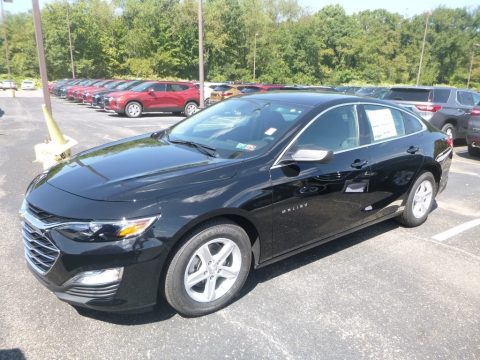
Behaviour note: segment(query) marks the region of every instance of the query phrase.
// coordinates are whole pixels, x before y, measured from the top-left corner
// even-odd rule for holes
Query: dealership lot
[[[24,96],[20,91],[15,99],[0,96],[0,261],[0,291],[2,302],[0,310],[0,359],[7,358],[249,358],[309,359],[318,358],[420,358],[476,358],[480,357],[480,211],[480,160],[468,157],[465,146],[457,146],[447,190],[437,197],[437,205],[426,224],[416,229],[401,228],[393,221],[388,221],[254,272],[240,298],[226,309],[202,318],[186,319],[176,314],[163,303],[153,312],[137,315],[116,315],[77,310],[59,301],[36,281],[25,267],[17,212],[28,182],[41,170],[41,165],[33,162],[33,145],[43,141],[47,134],[37,90]],[[183,118],[166,115],[150,115],[137,119],[130,119],[53,99],[54,115],[64,133],[80,141],[74,152],[114,140],[167,127]]]

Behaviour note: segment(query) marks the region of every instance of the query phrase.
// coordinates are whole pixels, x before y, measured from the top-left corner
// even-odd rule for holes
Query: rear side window
[[[412,115],[404,112],[402,112],[403,120],[404,118],[405,130],[405,134],[411,134],[419,131],[423,129],[423,127],[419,119],[418,119]]]
[[[431,100],[431,96],[430,95],[431,91],[427,89],[393,88],[385,95],[384,99],[393,100],[414,101],[423,102],[427,102]]]
[[[472,93],[464,91],[459,91],[457,94],[457,99],[460,104],[469,106],[473,106],[474,104],[474,99]]]
[[[447,102],[450,95],[451,91],[450,89],[434,89],[433,92],[433,102],[438,103],[445,103]]]
[[[168,84],[167,87],[167,91],[171,91],[175,92],[184,91],[188,89],[188,87],[187,85],[177,84]]]
[[[364,109],[371,131],[371,140],[373,143],[405,135],[406,132],[404,120],[401,112],[397,110],[381,106],[373,105],[365,105]]]

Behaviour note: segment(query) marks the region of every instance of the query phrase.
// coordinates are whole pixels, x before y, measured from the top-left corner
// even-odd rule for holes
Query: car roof
[[[406,86],[392,86],[391,89],[418,89],[423,90],[442,89],[455,89],[457,88],[446,86],[408,86],[404,85]]]
[[[242,96],[242,98],[258,99],[276,101],[281,101],[293,103],[306,106],[313,107],[333,102],[343,103],[354,102],[366,102],[364,97],[346,95],[344,94],[332,92],[323,92],[303,90],[301,91],[296,90],[290,91],[273,91],[265,93],[256,93]],[[387,104],[392,105],[388,102],[380,101],[376,99],[370,99],[369,97],[368,102],[374,102],[380,104]]]

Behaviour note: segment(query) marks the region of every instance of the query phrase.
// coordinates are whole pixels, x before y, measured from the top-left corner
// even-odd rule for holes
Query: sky
[[[466,7],[472,9],[480,4],[479,0],[403,0],[399,1],[371,0],[342,0],[338,1],[318,0],[299,0],[299,3],[304,7],[314,12],[329,4],[339,4],[343,6],[348,14],[365,10],[372,10],[382,8],[392,12],[396,12],[408,17],[426,12],[437,7],[442,6],[451,8],[462,7]],[[31,9],[31,0],[13,0],[13,3],[4,3],[4,8],[6,12],[16,13],[19,12],[25,12]],[[49,0],[38,0],[41,6]]]

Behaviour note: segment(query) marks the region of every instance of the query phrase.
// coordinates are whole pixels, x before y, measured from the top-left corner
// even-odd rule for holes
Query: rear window
[[[251,93],[260,91],[260,89],[259,87],[251,86],[245,86],[243,87],[239,87],[239,89],[242,93],[246,94],[247,93]]]
[[[220,85],[216,87],[215,87],[214,91],[223,92],[228,90],[232,88],[231,87],[227,85]]]
[[[428,102],[430,97],[430,90],[422,89],[411,89],[398,88],[394,89],[391,89],[387,95],[383,99],[394,100],[413,101],[424,102]]]

